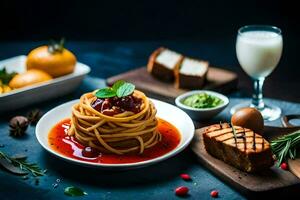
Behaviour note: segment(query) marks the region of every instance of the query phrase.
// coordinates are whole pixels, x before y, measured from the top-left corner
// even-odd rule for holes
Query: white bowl
[[[176,155],[187,147],[191,141],[194,135],[195,128],[192,120],[187,114],[175,106],[155,99],[151,99],[157,109],[157,115],[158,117],[167,121],[175,126],[178,130],[181,135],[181,140],[177,147],[171,151],[159,157],[141,162],[120,164],[90,163],[92,162],[83,161],[68,157],[57,152],[53,150],[50,146],[48,142],[48,134],[52,127],[60,121],[67,118],[71,117],[71,107],[80,100],[74,100],[63,104],[59,106],[54,108],[45,114],[39,121],[36,127],[36,136],[38,141],[42,146],[45,149],[52,154],[56,156],[72,163],[90,167],[97,167],[97,168],[114,170],[123,169],[129,169],[134,168],[143,167],[159,162]]]
[[[226,107],[229,103],[229,99],[225,96],[219,93],[213,91],[205,90],[194,90],[185,93],[179,96],[175,99],[175,104],[180,108],[186,112],[192,119],[197,120],[208,119],[212,118],[222,111],[222,110],[226,108]],[[213,96],[220,98],[223,102],[221,105],[211,108],[195,108],[188,106],[184,105],[182,102],[182,100],[194,94],[198,94],[200,93],[206,93]]]
[[[13,90],[8,93],[0,94],[0,112],[9,111],[23,107],[32,104],[40,102],[51,99],[56,97],[65,95],[71,92],[79,86],[83,79],[90,71],[90,67],[82,63],[77,62],[74,72],[70,74],[66,75],[47,81],[29,86],[18,89]],[[14,72],[21,73],[26,71],[26,61],[27,57],[23,55],[15,57],[0,61],[0,70],[5,66],[8,72]]]

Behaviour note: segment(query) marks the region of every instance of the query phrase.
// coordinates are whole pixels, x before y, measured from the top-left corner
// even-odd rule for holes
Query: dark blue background
[[[299,88],[300,84],[299,51],[300,40],[299,33],[299,12],[295,1],[272,0],[236,1],[232,0],[222,1],[211,0],[207,1],[156,1],[81,1],[77,0],[69,1],[33,1],[1,0],[0,5],[0,22],[1,26],[0,37],[0,60],[22,54],[26,54],[33,48],[46,43],[52,38],[57,39],[63,36],[67,38],[66,47],[75,53],[79,61],[87,64],[92,67],[91,75],[75,93],[24,109],[0,114],[0,144],[4,143],[6,147],[0,149],[10,154],[27,151],[30,161],[37,162],[44,168],[49,170],[48,175],[42,178],[39,186],[35,186],[33,180],[24,181],[0,170],[0,199],[10,199],[14,198],[23,199],[60,199],[64,197],[63,188],[70,185],[76,185],[85,189],[90,194],[84,198],[102,199],[125,199],[144,198],[167,199],[176,198],[173,194],[173,190],[177,185],[187,184],[191,189],[191,199],[210,199],[209,192],[213,189],[218,189],[222,198],[227,199],[238,199],[243,198],[239,193],[222,182],[196,162],[196,157],[188,150],[182,153],[177,157],[151,167],[135,171],[115,172],[105,172],[94,170],[89,170],[66,163],[55,158],[44,151],[37,142],[34,135],[34,126],[29,129],[28,136],[20,140],[15,140],[8,136],[8,129],[7,124],[11,116],[19,114],[25,114],[29,110],[36,107],[46,111],[62,103],[79,97],[82,93],[93,89],[104,82],[100,78],[105,78],[146,64],[149,54],[156,48],[162,45],[169,47],[189,56],[209,60],[211,64],[232,70],[239,74],[239,91],[229,96],[250,97],[252,87],[250,78],[240,69],[235,54],[235,40],[237,29],[241,26],[248,24],[270,24],[278,26],[283,29],[284,49],[282,58],[276,70],[267,80],[265,87],[265,96],[296,102],[300,102]],[[284,109],[285,114],[299,112],[299,105],[274,101]],[[177,176],[183,172],[188,172],[194,177],[193,182],[185,183]],[[61,185],[56,189],[52,189],[52,185],[58,177],[62,179]],[[228,108],[224,113],[213,121],[228,119]],[[298,194],[291,191],[279,191],[268,196],[283,194]],[[232,99],[232,105],[240,100]]]
[[[11,0],[2,0],[0,4],[1,9],[0,16],[1,31],[0,34],[0,40],[47,40],[50,38],[56,38],[64,36],[71,40],[98,40],[102,41],[113,40],[156,40],[160,39],[175,40],[179,39],[228,38],[235,36],[237,28],[246,24],[270,24],[281,27],[287,35],[299,34],[299,14],[297,5],[297,1],[271,0],[248,0],[244,1],[240,0],[188,0],[184,1],[174,0],[130,0],[124,1],[112,0],[86,1],[78,0],[46,0],[42,1],[32,0],[23,1]]]

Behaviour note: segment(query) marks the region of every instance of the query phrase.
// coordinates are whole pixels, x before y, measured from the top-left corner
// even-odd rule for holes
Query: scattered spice
[[[9,123],[10,129],[10,133],[12,136],[19,137],[24,135],[28,127],[29,123],[28,119],[26,117],[22,116],[16,116],[11,119]]]
[[[28,121],[29,119],[30,124],[36,124],[42,116],[43,114],[39,109],[35,109],[31,111],[27,114]]]
[[[177,187],[175,190],[175,194],[178,196],[186,196],[188,194],[189,190],[188,188],[184,186],[179,186],[181,187]]]
[[[217,198],[218,196],[218,191],[217,190],[213,190],[214,191],[211,191],[210,195],[212,196],[210,197]]]
[[[191,179],[190,175],[189,175],[185,173],[184,173],[180,175],[181,178],[186,181],[190,181]]]
[[[34,183],[36,186],[39,185],[39,179],[37,178],[36,177]]]
[[[281,162],[280,168],[284,170],[288,170],[288,164],[284,162],[282,164]]]

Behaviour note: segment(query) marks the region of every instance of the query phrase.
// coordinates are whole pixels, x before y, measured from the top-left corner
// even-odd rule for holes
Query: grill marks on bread
[[[269,143],[260,135],[256,133],[249,129],[238,126],[231,126],[231,124],[225,123],[220,123],[208,127],[203,134],[203,139],[205,147],[208,153],[217,158],[222,160],[227,163],[241,170],[248,172],[254,172],[266,169],[272,166],[274,162],[271,151]]]
[[[210,126],[205,132],[210,138],[215,138],[218,142],[223,142],[228,145],[237,147],[239,150],[244,151],[249,151],[258,152],[270,147],[269,144],[262,136],[255,133],[251,130],[243,127],[235,126],[234,127],[236,131],[236,142],[235,139],[234,134],[232,130],[232,128],[229,123],[225,123],[223,124],[218,124]],[[265,143],[267,143],[266,145],[265,147]]]

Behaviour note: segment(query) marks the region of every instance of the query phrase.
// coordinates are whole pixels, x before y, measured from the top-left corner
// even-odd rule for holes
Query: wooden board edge
[[[218,178],[223,181],[230,186],[233,186],[233,188],[248,196],[256,196],[269,193],[275,191],[273,192],[280,190],[280,191],[285,189],[295,187],[299,187],[300,185],[300,181],[296,184],[292,184],[281,187],[275,187],[270,189],[266,189],[258,187],[257,186],[257,190],[254,189],[238,183],[232,178],[225,175],[211,164],[205,160],[202,156],[198,154],[195,148],[195,143],[200,141],[198,140],[196,133],[195,136],[191,143],[190,147],[195,154],[196,154],[198,161],[210,171]],[[234,171],[245,173],[229,165],[218,159],[211,156],[212,159],[218,160],[218,162],[222,162]],[[199,131],[203,131],[206,127],[196,129],[195,132]]]
[[[213,71],[217,70],[218,71],[223,71],[223,73],[230,73],[232,77],[231,80],[230,80],[223,85],[222,84],[214,86],[213,88],[208,86],[208,87],[203,89],[208,90],[213,90],[218,92],[227,93],[228,93],[236,89],[238,85],[238,77],[236,73],[225,69],[212,66],[210,67],[214,70]],[[135,73],[143,70],[143,73],[147,67],[143,66],[128,71],[123,73],[119,74],[109,77],[105,80],[107,85],[110,86],[117,80],[123,79],[125,75],[125,77]],[[142,85],[136,85],[137,89],[148,92],[148,94],[158,95],[164,97],[171,98],[175,98],[177,97],[176,93],[175,95],[162,95],[160,92],[154,91]],[[179,89],[182,90],[182,93],[189,91],[190,90],[183,89]]]

